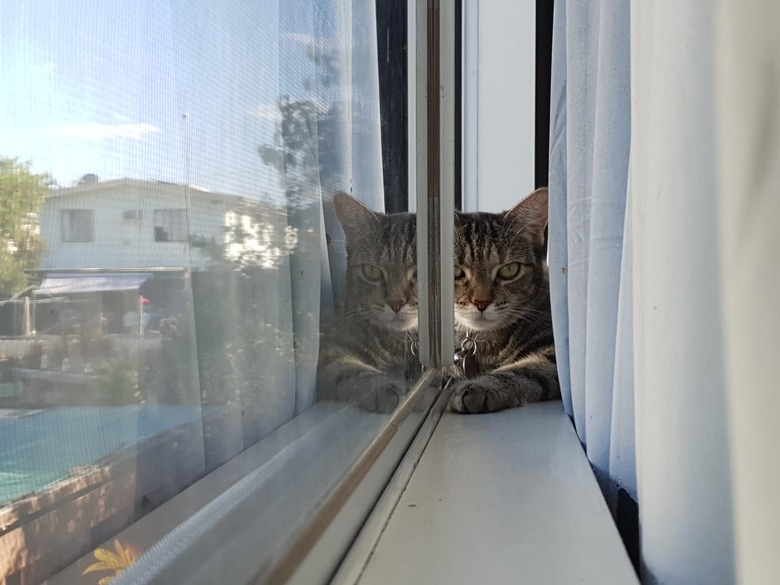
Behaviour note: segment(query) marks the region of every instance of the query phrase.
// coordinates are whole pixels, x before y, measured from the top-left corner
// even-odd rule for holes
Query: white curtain
[[[379,93],[375,4],[369,0],[342,2],[331,0],[295,0],[279,3],[279,99],[308,104],[310,109],[301,108],[306,118],[306,152],[291,165],[287,163],[279,174],[288,198],[288,226],[294,230],[296,242],[290,253],[290,273],[293,335],[295,339],[295,415],[312,406],[316,399],[316,365],[319,346],[320,310],[330,311],[341,295],[346,259],[343,232],[333,214],[330,199],[335,191],[352,192],[375,210],[384,210],[379,104]],[[305,49],[305,58],[294,46]],[[327,243],[326,232],[330,237],[330,247]]]
[[[267,250],[253,267],[250,258],[248,279],[240,279],[231,287],[220,284],[219,325],[226,330],[226,345],[234,337],[235,351],[215,349],[214,363],[198,363],[203,392],[216,394],[216,402],[231,412],[206,424],[207,450],[212,452],[210,469],[312,406],[316,399],[316,369],[322,311],[329,312],[342,293],[345,256],[343,233],[331,209],[330,198],[336,190],[352,192],[375,209],[383,209],[382,169],[375,6],[371,0],[294,0],[279,2],[267,0],[255,6],[217,10],[207,3],[181,4],[174,9],[174,29],[181,42],[181,59],[186,65],[178,83],[181,99],[193,112],[190,116],[195,143],[191,164],[192,181],[228,192],[234,184],[248,192],[239,194],[273,206],[276,212],[260,219],[269,231]],[[245,156],[247,145],[255,159],[256,184],[252,184],[235,153]],[[228,173],[213,177],[215,158],[225,170],[234,165],[241,180]],[[211,332],[203,328],[196,332],[198,348],[208,344]],[[211,119],[207,131],[197,126],[197,114]],[[236,337],[252,319],[258,323],[244,338]],[[245,129],[249,113],[255,136]],[[216,105],[209,91],[216,92],[221,101]],[[199,301],[194,299],[197,323]],[[215,374],[222,364],[230,368]],[[222,118],[213,108],[222,107]],[[235,352],[246,356],[236,361]],[[204,381],[214,388],[203,388]]]
[[[302,157],[284,168],[280,175],[288,196],[288,225],[295,230],[296,244],[290,256],[291,299],[295,345],[295,414],[300,414],[316,401],[316,365],[319,347],[320,310],[330,311],[343,293],[346,253],[343,231],[334,214],[330,200],[335,191],[350,192],[376,210],[383,211],[382,165],[375,5],[372,1],[294,0],[279,4],[279,71],[280,99],[311,105],[309,109],[304,108],[307,150]],[[290,49],[291,43],[305,48],[306,58]],[[312,281],[312,275],[320,275],[320,287]]]
[[[778,369],[774,337],[780,323],[780,281],[772,267],[780,244],[776,223],[780,215],[780,30],[780,10],[774,2],[650,2],[606,1],[555,3],[550,162],[550,269],[556,340],[564,401],[613,510],[620,488],[638,502],[643,580],[648,583],[771,583],[778,575],[775,529],[780,516],[778,463],[770,453],[780,438],[780,426],[774,422]]]
[[[652,6],[636,4],[632,20],[632,86],[634,102],[631,162],[634,244],[635,373],[637,412],[637,459],[643,558],[649,574],[659,583],[729,583],[733,581],[732,528],[720,300],[721,294],[717,228],[716,139],[714,88],[714,4],[703,0]]]

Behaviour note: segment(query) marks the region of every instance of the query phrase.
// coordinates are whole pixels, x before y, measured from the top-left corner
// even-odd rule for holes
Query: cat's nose
[[[491,304],[492,301],[488,300],[472,300],[472,302],[481,312],[485,311],[487,307]]]
[[[388,306],[395,312],[398,312],[406,303],[403,299],[399,299],[397,300],[387,301]]]

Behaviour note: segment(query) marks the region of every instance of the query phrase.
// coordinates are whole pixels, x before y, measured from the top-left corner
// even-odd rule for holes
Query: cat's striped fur
[[[456,379],[452,387],[451,408],[460,413],[483,413],[521,406],[527,403],[559,398],[560,392],[554,352],[547,269],[543,252],[544,232],[547,222],[547,189],[539,189],[511,210],[503,213],[457,213],[456,218],[455,243],[455,311],[456,335],[458,342],[467,337],[477,341],[477,354],[466,359],[466,370],[452,368]]]
[[[333,197],[334,208],[345,232],[348,258],[344,314],[322,339],[318,377],[318,393],[321,398],[350,402],[369,410],[381,412],[391,412],[409,388],[412,380],[418,373],[416,357],[412,355],[410,345],[417,332],[416,233],[415,215],[410,213],[386,214],[373,212],[350,196],[340,193]]]

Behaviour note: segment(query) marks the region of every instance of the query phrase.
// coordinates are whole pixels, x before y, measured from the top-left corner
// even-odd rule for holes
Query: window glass
[[[167,209],[163,210],[154,210],[154,241],[159,242],[187,241],[188,237],[188,227],[186,213],[187,209]]]
[[[224,0],[103,2],[4,2],[0,23],[0,217],[0,419],[0,569],[0,581],[105,584],[159,544],[165,535],[200,534],[215,509],[227,510],[251,491],[254,511],[233,517],[233,528],[252,532],[257,548],[270,556],[294,531],[283,516],[300,525],[367,446],[418,373],[412,349],[416,327],[413,215],[388,220],[375,212],[406,209],[408,194],[383,174],[405,171],[405,141],[397,136],[384,149],[380,121],[388,128],[407,125],[395,99],[380,101],[380,92],[407,92],[397,81],[380,83],[379,63],[403,63],[404,16],[378,22],[373,0]],[[342,370],[322,372],[329,359],[375,360],[388,349],[392,358],[374,373],[392,378],[390,395],[371,394],[338,391]],[[206,548],[216,555],[238,550],[244,541],[225,539]],[[366,247],[363,219],[386,230]],[[377,30],[391,31],[395,42],[377,55]],[[340,190],[353,195],[334,207],[333,194]],[[386,266],[376,260],[390,249],[395,262]],[[369,375],[372,390],[387,389]]]
[[[61,212],[62,219],[61,230],[62,242],[90,242],[94,241],[94,211],[87,209],[66,209]]]

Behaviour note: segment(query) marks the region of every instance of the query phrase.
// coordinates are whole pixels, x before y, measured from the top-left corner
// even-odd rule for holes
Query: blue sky
[[[49,172],[60,185],[69,186],[85,173],[97,173],[102,180],[123,177],[186,182],[185,148],[187,123],[192,161],[189,182],[206,188],[251,197],[279,194],[276,172],[262,164],[257,154],[257,145],[271,142],[279,114],[274,106],[280,95],[303,93],[302,81],[314,67],[304,52],[318,26],[311,1],[253,0],[106,1],[102,0],[1,0],[0,7],[0,155],[32,161],[34,172]],[[285,58],[280,68],[280,53]]]

